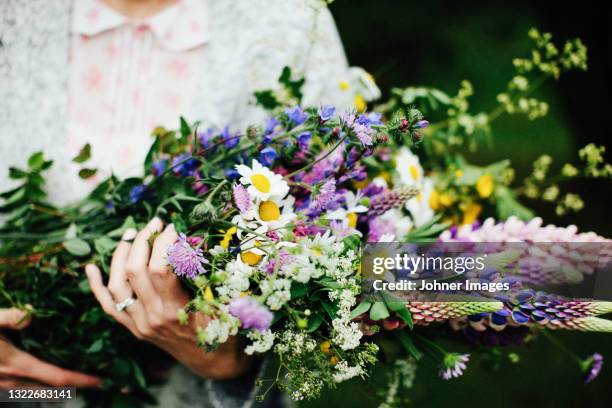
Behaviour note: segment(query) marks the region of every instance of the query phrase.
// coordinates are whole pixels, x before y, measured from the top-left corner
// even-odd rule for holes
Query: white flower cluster
[[[332,341],[344,350],[350,350],[359,346],[361,338],[363,334],[358,323],[351,321],[351,310],[357,301],[351,289],[344,289],[339,291],[330,291],[329,296],[331,300],[337,300],[339,305],[337,313],[337,317],[333,319],[332,324],[335,334]]]
[[[217,292],[221,298],[222,301],[230,301],[228,300],[239,296],[241,292],[248,290],[249,286],[249,279],[252,275],[255,269],[237,259],[228,263],[225,268],[225,272],[221,276],[224,280],[222,285],[217,286]]]
[[[246,336],[249,339],[253,341],[253,343],[247,346],[244,350],[247,355],[251,355],[254,353],[263,353],[269,350],[273,346],[275,335],[272,331],[268,329],[267,331],[261,332],[254,330],[249,331]]]
[[[269,278],[261,281],[260,286],[262,293],[262,297],[266,298],[266,305],[272,310],[279,310],[284,304],[290,300],[291,294],[290,295],[291,282],[289,279],[281,278]]]
[[[304,332],[295,330],[291,327],[288,327],[280,333],[277,338],[277,343],[275,346],[275,352],[279,354],[300,354],[313,351],[317,346],[317,342],[308,334]]]
[[[216,319],[211,320],[204,330],[199,331],[198,338],[200,342],[210,345],[220,344],[226,342],[229,337],[237,334],[240,323],[239,319],[231,315],[228,310],[225,308],[221,310],[221,315]]]
[[[353,366],[349,366],[348,361],[340,361],[335,367],[335,371],[333,374],[333,380],[338,383],[348,380],[357,376],[363,375],[365,373],[363,369],[360,365]]]

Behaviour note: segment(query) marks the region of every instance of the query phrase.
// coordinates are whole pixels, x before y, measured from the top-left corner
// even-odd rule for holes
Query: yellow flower
[[[320,350],[325,354],[329,354],[331,350],[331,345],[329,341],[323,341],[320,345]]]
[[[463,224],[471,224],[476,221],[482,210],[481,204],[474,203],[470,203],[463,206]]]
[[[453,196],[451,194],[447,193],[442,193],[441,195],[440,193],[439,200],[441,205],[446,207],[450,207],[454,202],[455,201]]]
[[[492,174],[485,174],[480,176],[476,183],[476,189],[481,198],[486,198],[492,194],[494,186],[494,180]]]
[[[204,299],[209,302],[211,302],[214,300],[214,296],[212,290],[210,286],[207,286],[204,292]]]
[[[342,90],[348,90],[350,86],[348,81],[344,80],[339,82],[339,88]]]
[[[247,264],[251,266],[253,266],[257,264],[261,260],[262,256],[251,251],[246,251],[248,252],[241,252],[240,255],[242,261]]]
[[[358,217],[356,213],[352,212],[347,214],[348,224],[349,227],[354,229],[357,225]]]
[[[330,363],[333,367],[334,366],[339,362],[339,360],[338,356],[335,355],[330,358]]]
[[[430,194],[429,204],[432,210],[437,211],[440,207],[440,194],[435,190]]]
[[[368,186],[371,180],[368,178],[367,178],[362,181],[353,181],[353,185],[357,190],[362,189]]]
[[[357,111],[360,112],[364,112],[367,107],[367,103],[361,94],[356,94],[354,98],[354,105]]]
[[[224,232],[224,237],[220,243],[221,246],[225,249],[229,248],[229,243],[231,240],[233,236],[237,231],[237,227],[232,227],[230,228]]]

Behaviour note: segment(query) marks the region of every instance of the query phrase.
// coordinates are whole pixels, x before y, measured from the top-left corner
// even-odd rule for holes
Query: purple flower
[[[321,121],[324,122],[330,120],[334,115],[336,111],[336,107],[329,105],[324,105],[319,109],[318,114]]]
[[[320,189],[312,204],[314,208],[320,211],[327,209],[328,205],[334,200],[336,192],[336,183],[335,179],[330,179],[323,184]]]
[[[237,179],[240,175],[239,174],[235,169],[228,169],[223,172],[228,179],[233,180]]]
[[[598,353],[595,353],[583,363],[583,368],[586,372],[585,383],[588,383],[592,381],[598,376],[601,371],[603,364],[604,359],[602,355]]]
[[[139,201],[143,198],[147,191],[147,186],[143,184],[140,184],[135,186],[130,190],[129,194],[129,198],[131,203],[135,203]]]
[[[351,111],[345,111],[340,114],[340,119],[346,126],[346,127],[350,128],[352,127],[355,120],[355,113]]]
[[[309,115],[298,106],[291,108],[286,108],[285,111],[290,121],[296,126],[301,124],[304,123],[308,116]]]
[[[258,331],[263,332],[269,328],[273,319],[273,314],[256,300],[250,297],[240,297],[230,301],[229,311],[232,315],[238,318],[241,322],[241,328],[248,329],[252,328]]]
[[[167,262],[172,268],[174,273],[178,276],[185,276],[193,280],[198,275],[206,272],[203,265],[209,262],[203,257],[203,250],[200,248],[195,248],[191,246],[185,234],[181,233],[177,241],[168,248],[167,256]]]
[[[361,115],[356,119],[356,123],[357,123],[368,126],[375,125],[382,125],[382,114],[380,113],[372,112],[370,113]]]
[[[300,150],[304,151],[308,150],[310,141],[311,139],[311,132],[302,132],[297,138],[297,143]]]
[[[373,141],[373,135],[375,134],[375,130],[366,125],[359,124],[358,122],[353,125],[353,130],[355,134],[360,141],[364,146],[368,146],[372,145]]]
[[[271,166],[274,162],[278,156],[274,148],[270,147],[266,147],[260,151],[260,155],[259,158],[261,163],[265,166]]]
[[[414,126],[414,128],[421,129],[421,128],[425,128],[429,126],[429,122],[426,120],[420,120],[422,121],[418,121]]]
[[[467,368],[466,364],[469,360],[469,354],[465,354],[461,355],[457,353],[447,353],[444,357],[442,364],[439,374],[443,379],[448,380],[460,377],[463,373],[463,371]]]
[[[237,207],[241,213],[245,213],[249,210],[251,203],[250,197],[248,192],[245,187],[240,184],[236,184],[233,188],[232,192],[234,201]]]
[[[264,130],[264,135],[269,135],[274,134],[276,130],[280,123],[275,117],[271,117],[267,119]]]

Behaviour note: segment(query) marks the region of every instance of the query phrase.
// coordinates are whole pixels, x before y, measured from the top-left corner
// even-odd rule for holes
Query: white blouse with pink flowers
[[[86,182],[97,183],[111,171],[122,176],[137,174],[139,167],[134,168],[134,164],[142,162],[151,143],[150,132],[157,125],[176,128],[179,115],[190,116],[196,91],[197,63],[201,61],[208,39],[206,27],[207,13],[205,2],[194,0],[181,0],[150,18],[140,21],[131,21],[99,0],[76,0],[73,17],[70,72],[69,79],[69,105],[67,146],[71,154],[75,154],[88,142],[92,147],[92,160],[87,164],[100,170]]]

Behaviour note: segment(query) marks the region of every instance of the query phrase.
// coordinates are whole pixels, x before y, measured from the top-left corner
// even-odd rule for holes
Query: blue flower
[[[382,119],[382,115],[381,113],[371,112],[372,113],[360,115],[356,120],[355,122],[362,125],[366,126],[377,125],[382,125],[383,123],[381,117]]]
[[[264,166],[268,166],[268,167],[272,165],[278,156],[276,151],[271,147],[267,147],[263,149],[262,149],[260,153],[260,158],[259,156],[260,161]]]
[[[157,177],[161,176],[166,169],[167,164],[167,160],[165,159],[161,159],[161,160],[154,162],[151,167],[153,174]]]
[[[422,120],[418,122],[413,126],[418,129],[425,128],[429,126],[429,122],[426,120]]]
[[[173,158],[172,165],[173,171],[177,176],[185,177],[189,175],[196,169],[198,165],[198,161],[190,157],[192,157],[190,153],[183,153]]]
[[[225,170],[225,172],[224,173],[227,178],[231,180],[234,180],[240,177],[239,173],[234,169],[233,168],[231,169]]]
[[[280,124],[280,123],[275,117],[271,117],[267,119],[266,124],[264,130],[264,134],[266,135],[270,135],[274,133],[276,129]]]
[[[299,149],[304,151],[308,150],[310,141],[311,139],[311,132],[303,132],[298,136],[297,141]]]
[[[309,115],[298,106],[291,108],[286,108],[285,111],[290,121],[296,126],[301,124],[304,123],[308,116]]]
[[[211,127],[209,127],[206,131],[200,132],[199,131],[197,135],[199,143],[203,148],[207,148],[210,146],[215,134],[215,129]]]
[[[229,149],[234,147],[238,145],[239,141],[239,138],[237,134],[236,135],[232,135],[229,130],[229,126],[227,124],[224,128],[223,132],[221,133],[221,137],[224,142],[225,147]]]
[[[129,194],[129,198],[131,203],[135,203],[140,201],[143,198],[147,191],[147,186],[143,184],[140,184],[135,186],[130,190]]]
[[[318,114],[320,118],[320,120],[324,122],[330,120],[334,115],[336,111],[336,107],[329,105],[324,105],[319,109]]]

